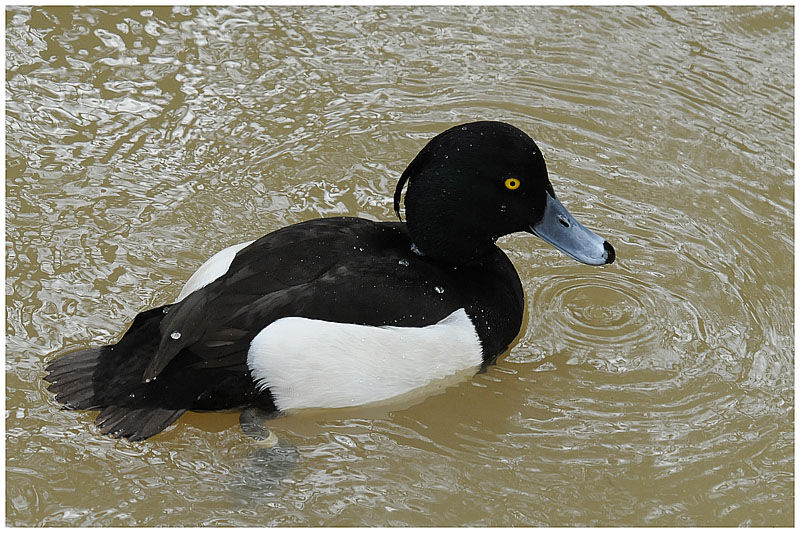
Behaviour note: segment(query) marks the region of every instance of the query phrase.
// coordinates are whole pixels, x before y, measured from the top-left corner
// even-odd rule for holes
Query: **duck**
[[[521,331],[525,302],[522,284],[513,264],[496,242],[500,237],[519,232],[533,234],[580,263],[598,266],[613,264],[616,255],[612,245],[579,223],[556,197],[541,150],[528,134],[504,121],[478,121],[453,126],[430,139],[399,177],[392,202],[398,221],[379,221],[343,216],[311,219],[277,229],[258,239],[225,248],[211,257],[189,278],[175,302],[140,312],[116,344],[89,347],[59,356],[46,366],[48,388],[64,409],[98,411],[95,423],[102,434],[134,441],[146,439],[170,427],[185,411],[256,410],[272,416],[309,408],[352,407],[386,401],[461,372],[478,372],[505,351]],[[405,222],[401,215],[401,199],[405,209]]]

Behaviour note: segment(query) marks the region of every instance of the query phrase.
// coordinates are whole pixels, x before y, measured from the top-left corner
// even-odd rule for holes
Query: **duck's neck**
[[[424,257],[456,266],[478,262],[484,257],[490,254],[495,248],[494,239],[472,234],[468,231],[461,232],[449,225],[444,220],[434,219],[434,227],[415,224],[413,218],[406,222],[412,241],[412,251]]]

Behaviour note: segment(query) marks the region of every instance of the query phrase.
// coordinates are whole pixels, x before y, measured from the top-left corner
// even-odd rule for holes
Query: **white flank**
[[[252,341],[248,354],[248,366],[259,389],[269,387],[277,407],[282,410],[317,407],[342,407],[372,403],[403,394],[469,368],[477,368],[482,362],[481,344],[474,326],[464,310],[459,309],[436,324],[424,327],[379,327],[339,323],[296,317],[281,318],[263,329]]]
[[[218,252],[211,257],[194,272],[182,289],[176,301],[180,301],[193,292],[207,285],[226,273],[237,253],[254,241],[249,241],[228,247]]]

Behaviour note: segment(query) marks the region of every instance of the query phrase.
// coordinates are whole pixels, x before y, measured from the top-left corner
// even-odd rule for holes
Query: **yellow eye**
[[[521,184],[520,180],[516,178],[507,178],[504,183],[506,188],[510,190],[515,190],[519,188]]]

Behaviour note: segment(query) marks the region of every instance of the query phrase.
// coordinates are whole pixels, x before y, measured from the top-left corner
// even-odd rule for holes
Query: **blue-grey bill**
[[[530,228],[533,233],[574,259],[580,262],[591,265],[603,265],[612,263],[615,258],[614,248],[606,241],[583,226],[570,214],[557,198],[546,194],[546,203],[543,218]]]

